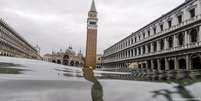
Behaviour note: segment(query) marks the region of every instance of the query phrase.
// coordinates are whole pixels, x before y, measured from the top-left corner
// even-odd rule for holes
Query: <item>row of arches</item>
[[[78,61],[76,61],[70,60],[70,59],[68,55],[66,55],[62,58],[64,59],[52,60],[53,63],[62,64],[68,66],[82,66],[83,64]]]
[[[80,66],[82,64],[77,61],[75,61],[63,60],[63,63],[62,60],[56,60],[52,60],[53,63],[61,64],[69,66]]]
[[[166,61],[165,58],[160,59],[148,60],[146,65],[144,62],[143,64],[139,64],[139,66],[137,67],[142,68],[146,68],[147,65],[147,69],[162,70],[167,70],[167,66],[169,70],[182,69],[189,69],[187,68],[194,69],[201,69],[201,56],[199,55],[193,55],[193,57],[192,55],[188,61],[186,57],[185,58],[175,59],[170,59]]]

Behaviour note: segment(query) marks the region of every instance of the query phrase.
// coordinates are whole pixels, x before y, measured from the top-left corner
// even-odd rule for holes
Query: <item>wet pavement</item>
[[[89,69],[85,69],[66,66],[34,60],[24,59],[11,58],[7,57],[0,57],[0,90],[1,92],[0,97],[0,101],[201,101],[201,77],[200,75],[185,77],[187,78],[174,79],[170,79],[149,78],[143,79],[144,77],[139,78],[131,73],[106,72],[98,71],[93,71]]]

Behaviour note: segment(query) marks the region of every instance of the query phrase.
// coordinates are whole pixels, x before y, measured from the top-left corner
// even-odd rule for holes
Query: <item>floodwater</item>
[[[154,78],[147,79],[139,78],[134,75],[130,73],[107,72],[99,71],[93,71],[89,69],[85,69],[66,66],[34,60],[12,58],[6,57],[0,57],[0,101],[201,101],[201,77],[197,71],[195,76],[186,76],[185,78],[175,79],[152,79]]]

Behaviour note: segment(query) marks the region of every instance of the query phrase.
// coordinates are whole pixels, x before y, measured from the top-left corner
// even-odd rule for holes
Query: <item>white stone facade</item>
[[[61,49],[59,52],[52,52],[52,54],[46,54],[43,56],[43,60],[49,62],[60,64],[71,66],[73,66],[82,67],[84,64],[84,58],[82,53],[81,52],[77,54],[73,51],[71,47],[69,47],[69,48],[64,51],[64,53]]]
[[[1,19],[0,20],[0,56],[7,56],[16,57],[25,58],[36,59],[40,59],[40,56],[38,50],[27,42],[27,41],[16,32],[7,24]]]
[[[191,70],[192,69],[201,69],[201,0],[186,0],[185,2],[166,14],[144,27],[125,38],[104,51],[103,62],[105,68],[112,68],[123,69],[128,68],[129,64],[136,63],[138,64],[138,68],[142,69],[160,71],[168,70],[183,69]]]

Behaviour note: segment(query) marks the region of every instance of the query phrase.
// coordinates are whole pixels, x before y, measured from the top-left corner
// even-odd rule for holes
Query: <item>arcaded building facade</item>
[[[36,59],[40,59],[39,50],[36,50],[38,49],[34,47],[30,44],[21,36],[4,21],[1,18],[0,21],[0,56],[7,56],[14,57],[25,58]]]
[[[69,66],[75,66],[80,67],[84,65],[84,58],[82,53],[80,51],[77,55],[75,52],[76,51],[73,51],[72,47],[70,47],[64,51],[61,50],[57,52],[52,52],[50,55],[49,53],[44,55],[43,58],[44,61],[50,62],[54,63],[61,64]]]
[[[185,2],[166,14],[157,19],[149,24],[120,41],[104,51],[104,55],[103,62],[105,68],[115,68],[121,70],[126,69],[131,64],[138,64],[137,69],[142,69],[156,71],[179,70],[186,70],[201,69],[201,0],[186,0]]]

